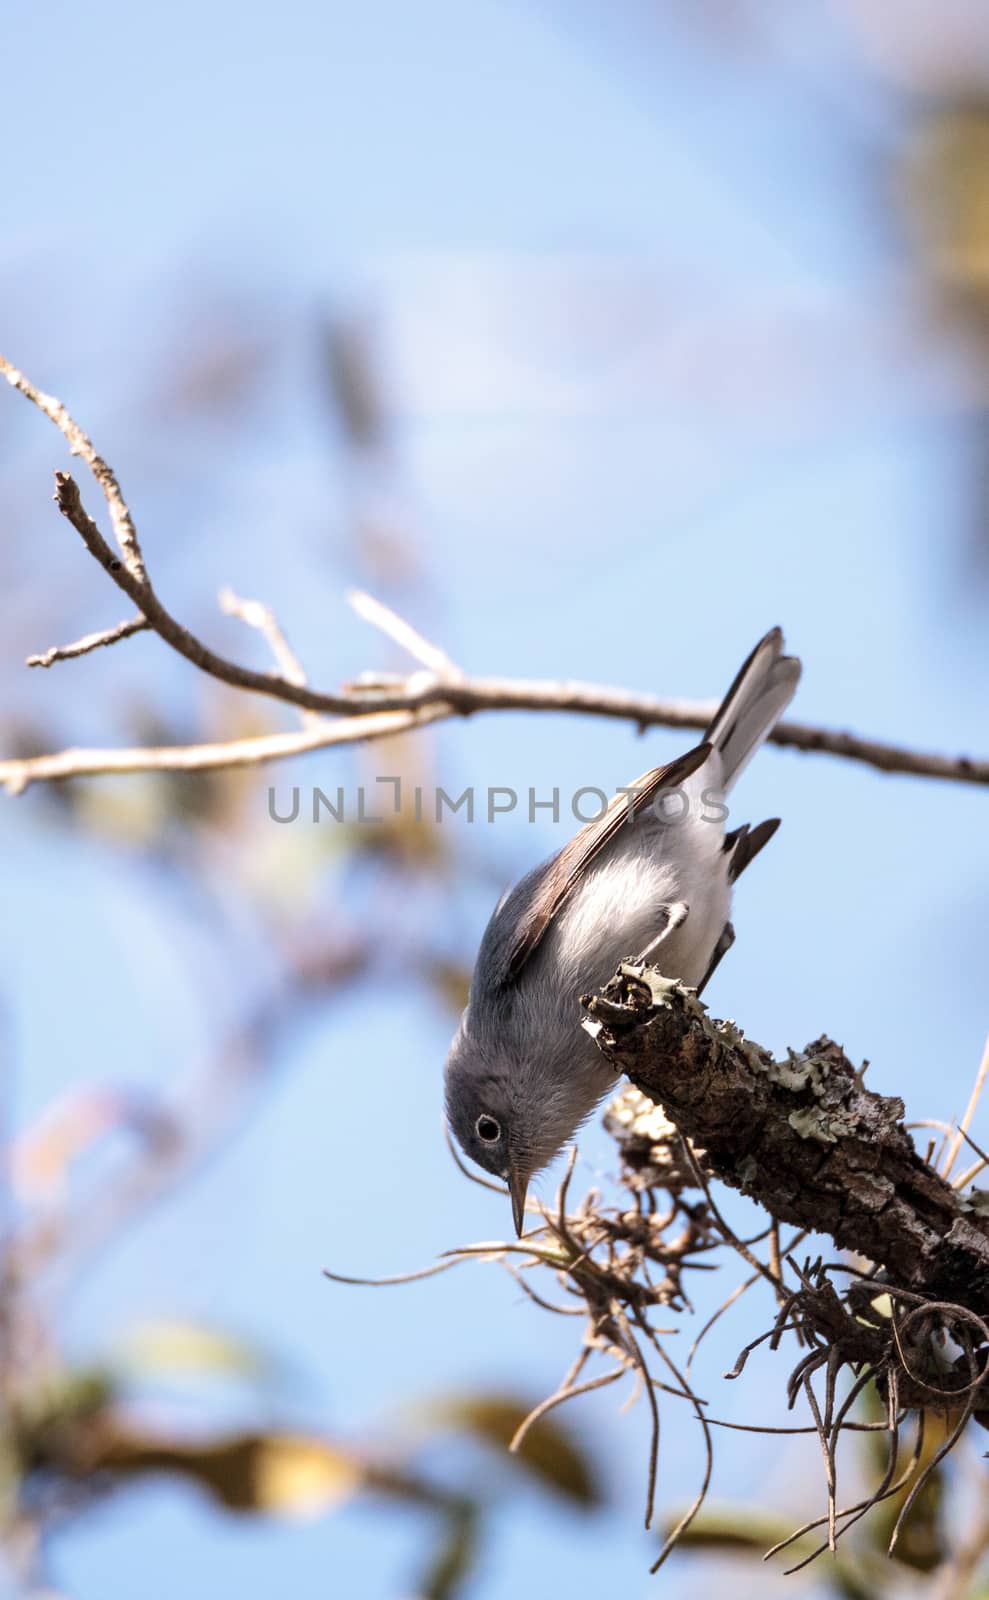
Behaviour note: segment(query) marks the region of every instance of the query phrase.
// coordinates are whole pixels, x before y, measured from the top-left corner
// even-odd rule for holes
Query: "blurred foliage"
[[[77,849],[90,844],[134,870],[143,889],[194,912],[200,934],[211,931],[230,970],[215,1053],[201,1065],[148,1091],[117,1082],[80,1082],[58,1097],[4,1152],[13,1204],[0,1246],[0,1548],[14,1580],[28,1592],[43,1585],[53,1535],[138,1480],[165,1477],[192,1485],[223,1511],[245,1518],[325,1516],[359,1498],[423,1517],[432,1530],[426,1563],[413,1588],[420,1600],[452,1600],[472,1577],[491,1514],[504,1494],[538,1488],[587,1512],[601,1502],[599,1477],[574,1434],[551,1419],[534,1426],[517,1455],[505,1447],[535,1400],[483,1393],[437,1398],[409,1438],[396,1419],[380,1446],[276,1422],[292,1354],[260,1352],[247,1338],[173,1318],[109,1336],[98,1363],[74,1371],[59,1354],[62,1299],[49,1286],[72,1281],[106,1243],[128,1233],[149,1206],[173,1193],[240,1125],[306,1006],[328,1006],[383,967],[415,976],[452,1012],[462,1009],[469,977],[455,920],[438,915],[444,888],[487,879],[486,863],[454,854],[455,835],[416,813],[415,790],[433,793],[433,746],[421,736],[344,754],[327,792],[346,778],[347,820],[273,827],[265,797],[273,775],[260,770],[148,774],[48,786],[38,791],[38,827],[61,830]],[[321,370],[336,432],[360,465],[351,483],[355,551],[392,586],[424,580],[418,556],[410,550],[368,325],[340,318],[326,328]],[[135,415],[219,427],[257,399],[275,343],[228,309],[208,326],[194,314]],[[223,694],[204,682],[199,704],[149,700],[129,688],[123,654],[114,713],[124,742],[146,745],[181,745],[268,732],[284,726],[285,709]],[[55,748],[62,739],[31,716],[8,719],[4,743],[13,754]],[[482,1448],[468,1470],[447,1483],[435,1459],[437,1441],[448,1450],[469,1439]],[[237,967],[245,930],[264,944],[266,989]],[[248,1420],[235,1428],[215,1426],[234,1383]],[[374,826],[353,822],[355,784],[365,784]],[[373,780],[379,771],[401,775],[402,805]],[[85,679],[56,666],[70,697],[84,691]],[[240,653],[263,652],[264,642],[248,634]],[[195,1430],[189,1427],[189,1384],[195,1385]]]
[[[543,1418],[528,1430],[519,1448],[509,1459],[528,1472],[537,1482],[586,1507],[598,1505],[602,1497],[599,1479],[584,1451],[577,1447],[571,1435],[554,1421]],[[426,1414],[437,1428],[449,1428],[466,1431],[503,1453],[507,1450],[517,1430],[532,1410],[532,1401],[515,1396],[475,1394],[438,1399],[428,1407]]]
[[[308,1519],[325,1516],[356,1496],[383,1499],[428,1515],[437,1524],[425,1575],[414,1591],[426,1600],[452,1600],[471,1575],[490,1509],[498,1502],[497,1482],[478,1471],[454,1490],[416,1465],[416,1458],[435,1436],[451,1431],[479,1440],[508,1467],[519,1484],[530,1480],[587,1510],[600,1503],[593,1467],[569,1430],[552,1421],[535,1425],[524,1449],[512,1457],[505,1445],[534,1402],[481,1394],[437,1400],[429,1409],[430,1426],[418,1429],[415,1444],[402,1448],[394,1437],[387,1457],[375,1455],[358,1443],[279,1427],[253,1428],[208,1438],[190,1437],[177,1425],[145,1421],[122,1385],[120,1360],[77,1372],[60,1371],[9,1399],[5,1426],[0,1435],[0,1526],[10,1532],[25,1515],[61,1523],[138,1478],[163,1475],[192,1482],[228,1513]],[[246,1342],[211,1329],[165,1325],[140,1331],[127,1342],[126,1373],[130,1386],[156,1380],[164,1368],[214,1381],[223,1376],[257,1376],[266,1363]]]
[[[276,357],[276,332],[264,310],[246,299],[234,300],[228,285],[204,292],[200,285],[196,294],[183,293],[174,321],[184,329],[181,340],[167,339],[157,362],[154,388],[148,398],[150,421],[213,422],[243,415],[256,400]]]
[[[373,331],[366,321],[351,317],[331,320],[323,327],[323,368],[327,385],[327,395],[352,447],[359,450],[374,450],[387,441],[387,411],[372,345]]]
[[[897,1521],[914,1486],[933,1462],[956,1419],[931,1412],[925,1416],[923,1436],[912,1471],[899,1488],[841,1535],[833,1555],[804,1567],[826,1538],[826,1518],[794,1540],[792,1522],[756,1504],[705,1507],[681,1538],[681,1549],[703,1555],[730,1554],[745,1562],[763,1562],[767,1551],[787,1540],[786,1548],[773,1558],[782,1570],[800,1568],[804,1576],[845,1600],[897,1600],[907,1583],[911,1594],[931,1593],[939,1600],[983,1600],[989,1593],[989,1524],[983,1517],[977,1522],[971,1550],[965,1551],[965,1568],[957,1586],[953,1579],[955,1564],[972,1530],[951,1516],[952,1499],[959,1494],[961,1476],[957,1464],[936,1463],[905,1518],[892,1551],[888,1548]],[[881,1479],[888,1463],[889,1445],[884,1433],[863,1431],[856,1434],[858,1460],[847,1464],[849,1475],[872,1483]],[[881,1421],[884,1410],[871,1386],[857,1409],[861,1422]],[[981,1500],[984,1490],[980,1481],[975,1489]],[[909,1430],[917,1437],[915,1420]]]
[[[151,1379],[158,1375],[173,1377],[190,1373],[211,1375],[217,1373],[252,1379],[263,1378],[270,1370],[270,1361],[251,1343],[226,1332],[183,1321],[157,1321],[135,1327],[128,1332],[115,1351],[109,1364],[109,1370],[123,1379]]]
[[[707,1507],[681,1537],[680,1548],[686,1553],[719,1556],[730,1555],[743,1561],[762,1564],[766,1551],[787,1538],[793,1530],[784,1519],[774,1517],[760,1506],[728,1506],[721,1509]],[[860,1562],[840,1545],[838,1551],[822,1571],[817,1565],[808,1574],[823,1590],[847,1600],[880,1600],[883,1591],[881,1578],[865,1571]],[[810,1537],[798,1541],[791,1547],[793,1564],[809,1556],[816,1546]]]
[[[948,103],[928,113],[914,131],[905,155],[906,191],[926,264],[934,280],[963,307],[989,320],[989,100],[989,90],[985,99],[973,97],[957,103]]]
[[[380,1456],[355,1441],[261,1423],[215,1437],[186,1437],[179,1425],[143,1420],[134,1389],[192,1376],[207,1387],[236,1379],[262,1387],[273,1359],[232,1334],[174,1322],[135,1330],[95,1367],[67,1370],[58,1356],[58,1316],[40,1293],[55,1262],[132,1225],[144,1205],[176,1184],[238,1124],[255,1081],[271,1069],[279,1037],[305,1002],[332,1003],[387,953],[456,1013],[464,1003],[470,975],[451,924],[467,881],[486,882],[485,862],[454,857],[448,835],[403,811],[375,826],[270,827],[262,800],[268,774],[226,772],[51,786],[38,804],[38,820],[152,865],[201,904],[215,879],[261,929],[277,975],[272,997],[242,993],[228,1042],[182,1100],[168,1084],[157,1099],[115,1085],[79,1085],[4,1152],[16,1202],[0,1258],[0,1533],[17,1560],[25,1525],[38,1545],[19,1577],[41,1580],[51,1531],[142,1477],[163,1476],[193,1484],[217,1505],[242,1517],[327,1515],[355,1498],[374,1498],[432,1520],[436,1534],[414,1592],[425,1600],[452,1600],[470,1581],[505,1471],[517,1493],[536,1486],[585,1512],[603,1501],[600,1473],[573,1433],[547,1418],[532,1427],[515,1457],[504,1448],[534,1401],[480,1392],[433,1399],[410,1446],[396,1423]],[[962,326],[979,370],[989,372],[989,67],[965,44],[957,7],[900,8],[883,0],[842,0],[836,9],[867,42],[870,63],[910,58],[908,113],[889,148],[923,271],[938,300]],[[346,484],[345,538],[335,546],[350,576],[423,593],[428,576],[394,449],[393,413],[370,320],[341,313],[305,331],[327,427],[343,458],[326,463]],[[133,407],[134,434],[113,447],[121,466],[161,421],[210,433],[209,442],[259,400],[276,375],[282,332],[266,307],[233,300],[224,293],[186,297]],[[815,1583],[852,1600],[883,1600],[904,1591],[942,1595],[942,1571],[962,1541],[950,1518],[955,1488],[946,1468],[930,1477],[900,1535],[894,1562],[883,1553],[905,1489],[858,1527],[836,1556],[809,1569]],[[114,714],[123,740],[188,744],[216,728],[230,738],[282,726],[275,709],[203,700],[196,717],[128,697],[126,666]],[[706,1510],[683,1537],[683,1549],[755,1559],[791,1528],[757,1506]],[[698,0],[690,21],[754,61],[769,55],[778,19],[755,0]],[[451,1487],[418,1458],[449,1433],[483,1446],[499,1464]],[[16,757],[59,747],[57,726],[12,705],[4,714],[3,750]],[[424,737],[376,750],[376,770],[402,773],[406,791],[432,783],[431,746]],[[663,40],[661,9],[646,3],[621,14],[598,10],[594,27],[631,30],[640,62]],[[41,649],[76,599],[47,574],[30,617]],[[877,1436],[861,1434],[861,1467],[873,1475],[883,1469]],[[58,695],[85,695],[68,666],[55,668]],[[429,893],[454,881],[444,921],[431,914]],[[395,936],[396,906],[415,923],[415,940]],[[949,57],[964,67],[968,81],[946,81],[941,68]],[[928,1462],[943,1434],[932,1424],[920,1466]],[[104,1169],[100,1152],[115,1141],[125,1155]],[[811,1552],[813,1535],[794,1546],[794,1561]]]

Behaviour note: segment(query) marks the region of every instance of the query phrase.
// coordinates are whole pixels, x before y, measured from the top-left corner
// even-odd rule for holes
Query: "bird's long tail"
[[[767,736],[791,700],[801,675],[801,664],[798,658],[783,655],[783,635],[780,627],[774,627],[760,640],[739,671],[704,736],[721,754],[724,791],[729,789]]]

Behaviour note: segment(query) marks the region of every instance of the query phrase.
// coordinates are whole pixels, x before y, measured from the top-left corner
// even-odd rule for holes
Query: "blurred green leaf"
[[[192,1323],[177,1321],[158,1321],[141,1325],[131,1330],[116,1348],[111,1359],[113,1368],[124,1376],[137,1378],[210,1373],[257,1379],[269,1375],[271,1364],[268,1357],[247,1341],[225,1332]]]
[[[417,1587],[417,1594],[423,1600],[453,1600],[474,1567],[477,1552],[478,1516],[477,1508],[469,1503],[465,1503],[451,1514],[446,1535],[439,1542],[433,1561],[426,1574]]]
[[[19,1434],[29,1435],[98,1415],[110,1405],[116,1393],[116,1380],[109,1368],[94,1367],[62,1372],[19,1396],[17,1408],[17,1423]]]
[[[921,123],[907,151],[906,194],[929,272],[947,290],[983,302],[989,290],[989,100],[973,97],[939,106]]]
[[[792,1532],[792,1526],[782,1519],[774,1517],[761,1508],[741,1505],[721,1508],[704,1508],[681,1536],[678,1545],[685,1549],[747,1553],[756,1553],[761,1559],[765,1552]],[[668,1531],[676,1526],[677,1517],[670,1517]]]
[[[945,1475],[939,1466],[929,1476],[900,1530],[892,1557],[901,1564],[919,1572],[932,1572],[946,1559],[948,1552],[944,1515]],[[924,1444],[915,1471],[901,1492],[876,1507],[865,1521],[864,1539],[879,1552],[885,1555],[894,1526],[906,1499],[921,1473],[925,1471],[941,1446],[954,1418],[927,1412],[925,1418]]]
[[[794,1532],[792,1524],[757,1507],[738,1505],[702,1510],[680,1537],[676,1548],[697,1553],[738,1555],[762,1562],[766,1552]],[[828,1558],[822,1570],[814,1569],[814,1575],[835,1593],[849,1600],[875,1600],[882,1591],[882,1580],[864,1569],[850,1553],[839,1545],[837,1556]],[[796,1541],[781,1556],[783,1567],[792,1566],[809,1555],[822,1541],[822,1534],[816,1530]],[[676,1525],[676,1517],[671,1517],[666,1532]]]
[[[205,1445],[167,1441],[152,1435],[118,1431],[109,1433],[90,1465],[123,1478],[152,1473],[179,1475],[195,1481],[227,1509],[242,1513],[260,1513],[303,1518],[321,1515],[359,1491],[367,1482],[366,1464],[354,1453],[316,1437],[283,1433],[250,1433]]]
[[[584,1506],[600,1505],[603,1496],[588,1455],[580,1448],[571,1432],[554,1419],[543,1418],[528,1431],[519,1450],[507,1458],[557,1493]],[[465,1432],[507,1454],[508,1446],[519,1426],[536,1403],[510,1396],[480,1395],[474,1396],[442,1398],[429,1405],[425,1414],[432,1424]]]

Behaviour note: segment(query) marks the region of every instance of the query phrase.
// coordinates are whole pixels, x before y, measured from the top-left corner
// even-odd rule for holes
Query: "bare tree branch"
[[[77,484],[69,474],[55,472],[55,500],[59,509],[77,530],[92,555],[105,569],[113,580],[138,606],[155,632],[178,653],[207,674],[237,688],[269,695],[310,710],[343,713],[375,708],[376,701],[362,706],[352,695],[319,695],[306,686],[276,674],[262,673],[229,661],[207,646],[180,623],[161,602],[142,567],[140,577],[129,563],[117,558],[83,505]]]
[[[52,647],[42,654],[29,656],[26,660],[26,666],[48,668],[55,662],[78,658],[99,648],[109,646],[142,631],[147,631],[150,625],[145,617],[137,616],[108,629],[89,634],[69,645]]]
[[[120,557],[116,555],[83,505],[77,485],[68,474],[56,473],[56,504],[118,587],[135,603],[146,625],[199,670],[235,688],[264,695],[340,721],[307,726],[298,734],[166,750],[73,750],[26,760],[0,763],[0,781],[14,794],[33,782],[109,772],[197,770],[258,764],[334,744],[354,742],[450,717],[505,710],[578,713],[631,721],[641,730],[654,725],[704,731],[716,709],[715,703],[666,699],[572,681],[466,678],[444,653],[383,604],[361,593],[351,598],[356,609],[423,663],[423,669],[405,678],[373,673],[333,694],[312,689],[266,607],[233,599],[232,609],[266,634],[281,672],[261,673],[221,657],[180,623],[161,602],[149,578],[135,527],[113,472],[59,401],[40,391],[0,355],[0,372],[59,428],[73,452],[87,462],[105,496]],[[849,733],[783,721],[770,734],[771,743],[860,762],[883,771],[989,786],[989,760],[915,751]]]
[[[22,793],[32,782],[57,781],[86,776],[148,772],[193,772],[261,765],[336,745],[365,743],[426,725],[447,715],[443,707],[433,707],[414,716],[395,712],[375,713],[319,723],[294,731],[198,745],[149,747],[69,749],[48,755],[0,761],[0,783],[11,796]]]
[[[286,680],[297,685],[307,685],[307,679],[304,669],[290,645],[271,609],[261,601],[240,598],[229,588],[223,588],[219,596],[220,607],[226,614],[235,616],[257,630],[263,635],[280,670]],[[319,713],[309,710],[299,709],[303,726],[310,729],[326,727],[326,719]]]
[[[271,609],[261,601],[240,598],[229,588],[223,588],[219,596],[220,608],[227,614],[237,617],[248,625],[260,631],[268,644],[272,654],[286,680],[297,685],[305,685],[307,681],[304,670],[281,629]]]
[[[85,461],[103,492],[110,514],[112,526],[123,560],[136,584],[147,585],[147,579],[142,552],[134,524],[114,473],[104,459],[98,455],[93,444],[58,399],[39,390],[12,364],[0,354],[0,373],[51,420],[64,436],[72,453]]]

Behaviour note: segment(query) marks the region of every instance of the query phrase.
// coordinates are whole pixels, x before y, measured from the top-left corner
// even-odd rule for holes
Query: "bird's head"
[[[515,1059],[504,1050],[481,1049],[462,1024],[450,1050],[445,1071],[446,1107],[449,1125],[463,1152],[486,1172],[508,1183],[516,1232],[523,1232],[526,1195],[532,1178],[553,1160],[595,1104],[580,1094],[577,1082],[560,1077],[545,1060]]]

